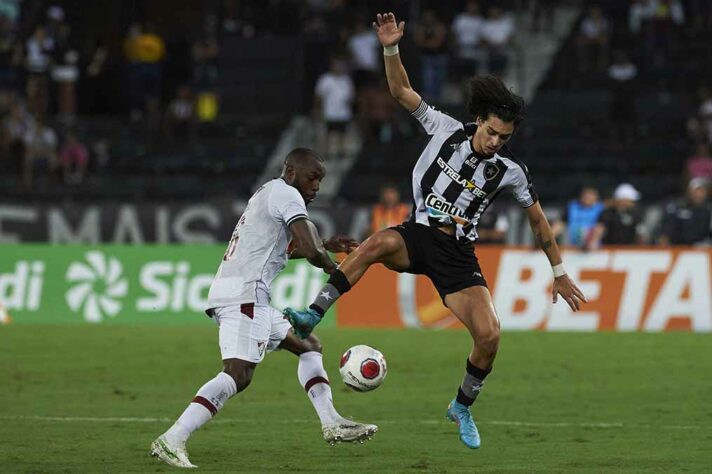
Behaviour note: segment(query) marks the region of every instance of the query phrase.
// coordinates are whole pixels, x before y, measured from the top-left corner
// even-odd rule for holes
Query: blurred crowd
[[[7,173],[19,173],[27,190],[33,189],[36,174],[41,174],[70,185],[81,183],[89,167],[100,170],[107,165],[109,144],[100,137],[83,136],[77,116],[126,115],[136,124],[137,135],[144,135],[151,141],[184,141],[193,139],[197,124],[214,122],[218,112],[218,99],[215,89],[218,73],[217,61],[219,50],[217,37],[223,31],[234,27],[228,18],[220,24],[217,14],[206,14],[192,38],[175,44],[167,42],[152,22],[135,22],[128,27],[120,48],[113,48],[98,39],[75,33],[66,17],[67,13],[61,6],[51,5],[42,11],[45,2],[28,0],[0,0],[0,170]]]
[[[640,202],[641,194],[632,184],[626,182],[618,185],[611,196],[603,199],[596,187],[587,185],[582,187],[579,197],[567,203],[560,214],[552,219],[552,229],[559,244],[587,251],[596,250],[603,246],[650,245],[661,245],[712,246],[712,203],[709,199],[709,181],[698,177],[690,180],[685,195],[673,198],[665,204],[662,214],[650,222],[646,222]],[[363,238],[383,229],[398,225],[410,217],[412,206],[402,201],[399,187],[394,184],[387,184],[381,188],[379,201],[371,209],[370,225]],[[484,212],[477,223],[478,245],[512,243],[507,239],[510,226],[508,214],[496,206]]]
[[[265,2],[214,0],[201,5],[201,15],[180,33],[148,21],[130,21],[153,17],[145,12],[124,20],[113,39],[86,32],[62,6],[39,0],[0,0],[0,171],[18,175],[29,191],[40,175],[70,186],[81,183],[89,172],[101,173],[111,160],[112,145],[103,137],[86,133],[79,117],[120,116],[133,125],[131,137],[145,137],[148,144],[179,147],[201,141],[222,113],[220,58],[225,38],[298,36],[303,44],[302,110],[323,126],[326,138],[320,147],[330,159],[345,156],[350,132],[355,132],[367,144],[391,145],[399,135],[413,136],[412,124],[390,97],[383,72],[380,45],[365,13],[373,9],[367,0],[321,0]],[[712,31],[712,2],[693,0],[604,0],[587,2],[571,36],[575,56],[571,58],[572,74],[580,81],[598,81],[612,95],[608,141],[633,141],[638,123],[635,101],[641,87],[652,81],[659,91],[673,90],[680,80],[676,67],[690,39],[704,43]],[[402,54],[413,85],[431,103],[446,107],[463,105],[463,81],[472,74],[486,72],[504,76],[515,66],[517,43],[525,32],[519,19],[528,14],[527,33],[552,34],[558,0],[467,0],[443,2],[425,0],[401,5],[400,19],[407,21]],[[622,184],[612,191],[587,184],[554,223],[560,242],[590,250],[604,244],[701,244],[710,241],[709,183],[712,179],[712,81],[708,75],[684,79],[695,84],[696,103],[690,107],[685,127],[689,152],[680,181],[685,192],[664,204],[653,226],[642,217],[640,201],[646,198],[624,175],[618,176]],[[398,187],[384,187],[381,201],[374,210],[372,230],[394,223],[410,210],[400,203]],[[480,243],[505,241],[511,229],[507,214],[491,208],[479,221]]]
[[[665,204],[662,215],[652,223],[653,228],[647,228],[643,217],[643,209],[638,205],[642,195],[631,183],[621,183],[615,190],[610,198],[602,200],[598,190],[591,186],[583,186],[579,198],[568,203],[559,219],[554,221],[553,228],[555,234],[561,243],[587,250],[595,250],[604,245],[639,245],[643,244],[658,245],[712,245],[712,203],[708,200],[709,181],[699,177],[689,180],[684,196],[676,197]]]
[[[345,134],[351,123],[356,123],[364,138],[387,144],[397,130],[397,108],[389,95],[382,66],[380,44],[370,25],[373,19],[367,18],[346,2],[325,2],[311,1],[305,14],[305,33],[312,39],[311,46],[312,58],[307,57],[307,61],[312,63],[313,94],[314,98],[312,113],[314,118],[325,123],[327,132],[327,154],[331,157],[342,157],[345,152]],[[462,102],[464,81],[474,74],[486,72],[504,76],[510,66],[510,47],[515,39],[516,30],[512,9],[524,2],[481,2],[477,0],[467,0],[462,10],[459,2],[425,2],[407,18],[406,37],[402,40],[410,44],[402,53],[408,63],[411,81],[427,101],[437,104]],[[540,28],[541,10],[547,11],[550,25],[555,1],[535,1],[536,28]],[[336,17],[343,21],[333,21]]]

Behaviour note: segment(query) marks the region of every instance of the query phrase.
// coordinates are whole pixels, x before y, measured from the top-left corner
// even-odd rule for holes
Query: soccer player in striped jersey
[[[464,378],[447,411],[447,416],[459,426],[460,439],[468,448],[480,447],[480,437],[470,410],[493,366],[500,339],[500,326],[490,293],[474,252],[478,218],[502,190],[509,190],[524,209],[537,240],[552,266],[554,279],[552,289],[553,303],[560,295],[575,312],[586,298],[564,270],[560,253],[549,224],[543,212],[526,166],[514,157],[506,145],[524,116],[524,102],[494,76],[475,76],[470,80],[468,110],[475,122],[465,124],[431,107],[412,89],[398,52],[398,43],[403,36],[404,22],[398,24],[393,13],[378,15],[373,25],[383,46],[386,74],[391,95],[419,121],[431,138],[414,167],[412,177],[414,207],[409,222],[375,233],[345,259],[307,310],[299,311],[288,308],[283,311],[301,338],[307,336],[329,307],[355,284],[372,264],[381,263],[394,271],[428,275],[445,304],[471,333],[473,347],[467,359]]]
[[[288,258],[304,258],[327,273],[332,273],[337,268],[327,252],[350,252],[357,243],[346,236],[337,236],[322,242],[314,225],[308,218],[306,205],[315,198],[325,174],[322,159],[312,150],[297,147],[287,155],[281,177],[266,183],[254,193],[236,226],[209,292],[207,313],[218,325],[219,343],[224,369],[200,388],[193,400],[173,425],[151,444],[151,454],[169,464],[177,467],[192,468],[185,445],[190,435],[216,415],[227,401],[250,384],[256,367],[266,354],[278,348],[286,349],[299,357],[298,378],[314,407],[321,422],[323,438],[331,444],[341,441],[355,442],[369,439],[379,429],[374,425],[358,423],[341,417],[334,407],[328,377],[323,367],[320,341],[313,335],[299,339],[280,312],[269,305],[271,282],[284,267]]]

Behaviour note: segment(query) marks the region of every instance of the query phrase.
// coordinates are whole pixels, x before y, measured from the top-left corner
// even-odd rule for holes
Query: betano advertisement
[[[573,314],[562,299],[555,306],[550,301],[551,270],[543,253],[529,249],[480,247],[477,254],[490,286],[503,329],[513,330],[622,331],[664,331],[671,330],[712,331],[712,249],[693,249],[616,248],[590,252],[568,251],[564,253],[566,268],[590,300],[579,312]],[[139,323],[204,323],[209,321],[203,312],[210,283],[224,250],[223,246],[98,246],[5,245],[0,248],[0,321],[18,323],[44,322]],[[425,277],[392,272],[375,265],[348,295],[341,299],[323,324],[336,324],[342,327],[461,327],[456,319],[442,304],[432,285]],[[272,305],[280,309],[285,306],[302,307],[308,304],[327,277],[304,261],[290,261],[288,266],[272,285]]]

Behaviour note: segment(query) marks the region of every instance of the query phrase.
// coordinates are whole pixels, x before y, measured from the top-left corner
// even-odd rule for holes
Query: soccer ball
[[[385,378],[387,373],[387,368],[385,359],[381,352],[367,345],[356,345],[347,350],[341,357],[340,366],[340,373],[345,384],[352,389],[358,391],[362,392],[374,390],[381,385]]]

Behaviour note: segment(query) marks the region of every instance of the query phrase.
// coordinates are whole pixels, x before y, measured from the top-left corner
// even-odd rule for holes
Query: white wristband
[[[563,263],[551,267],[555,278],[562,277],[560,276],[566,275],[566,271],[565,271]]]
[[[383,55],[386,56],[392,56],[398,54],[399,54],[398,44],[391,46],[385,46],[383,49]]]

